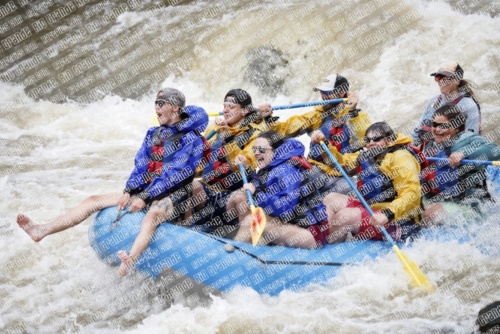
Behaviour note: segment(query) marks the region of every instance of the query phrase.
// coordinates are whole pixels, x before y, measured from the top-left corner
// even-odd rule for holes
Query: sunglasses
[[[159,107],[160,108],[162,108],[166,103],[167,105],[167,102],[159,100],[156,100],[155,103],[155,105]]]
[[[272,148],[266,148],[259,146],[256,146],[252,147],[252,150],[254,154],[258,152],[262,154],[263,154],[268,150],[272,150]]]
[[[452,127],[451,124],[447,123],[442,123],[434,122],[433,120],[432,125],[432,127],[435,128],[448,129]]]
[[[450,80],[452,78],[447,76],[446,76],[442,74],[438,74],[436,75],[435,76],[435,81],[440,81],[444,79],[446,79]]]
[[[327,91],[320,90],[320,92],[322,95],[326,95],[328,96],[333,94],[337,92],[335,90]]]
[[[367,144],[371,142],[371,141],[376,142],[378,142],[387,137],[383,136],[371,137],[366,137],[366,135],[364,138],[364,142]]]

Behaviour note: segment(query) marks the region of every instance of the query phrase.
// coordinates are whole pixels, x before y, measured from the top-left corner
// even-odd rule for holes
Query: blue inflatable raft
[[[357,263],[389,252],[391,247],[389,243],[373,241],[355,241],[327,246],[318,250],[309,250],[276,246],[260,246],[254,247],[250,244],[238,242],[233,240],[167,223],[163,223],[157,228],[149,247],[136,262],[136,269],[155,279],[169,277],[175,277],[179,285],[179,277],[189,278],[189,283],[184,282],[185,292],[197,285],[206,295],[219,292],[227,292],[237,286],[248,286],[262,294],[276,295],[285,290],[299,290],[312,283],[323,283],[337,274],[342,265]],[[116,254],[120,250],[129,251],[139,231],[145,212],[127,213],[117,222],[118,207],[111,207],[101,211],[89,229],[89,237],[91,246],[102,261],[114,267],[121,262]]]

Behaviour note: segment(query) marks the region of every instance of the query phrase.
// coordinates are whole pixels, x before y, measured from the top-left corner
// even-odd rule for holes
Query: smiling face
[[[223,115],[224,119],[229,126],[233,126],[237,124],[244,119],[245,115],[247,114],[247,110],[244,108],[242,108],[240,104],[236,103],[236,101],[230,97],[228,97],[224,103]]]
[[[454,92],[458,92],[458,84],[459,84],[458,80],[450,77],[445,76],[441,74],[437,74],[435,77],[435,80],[438,84],[440,88],[441,93],[444,94],[449,94]]]
[[[379,131],[370,131],[365,135],[364,139],[366,148],[371,149],[376,149],[374,148],[382,149],[388,146],[390,142],[389,140],[384,134]]]
[[[155,109],[158,119],[160,125],[171,125],[181,120],[179,113],[180,107],[177,105],[172,105],[166,101],[158,98],[155,102]]]
[[[435,115],[432,125],[432,131],[434,138],[437,143],[440,143],[444,141],[452,138],[457,135],[460,131],[459,129],[453,128],[449,121],[447,117],[440,115]]]
[[[258,166],[261,169],[265,167],[270,164],[274,156],[274,152],[268,140],[264,138],[257,138],[252,149],[256,158]]]

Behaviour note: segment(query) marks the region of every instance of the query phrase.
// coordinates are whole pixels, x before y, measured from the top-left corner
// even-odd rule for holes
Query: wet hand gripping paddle
[[[264,231],[266,224],[266,219],[265,214],[262,208],[256,207],[253,201],[252,195],[249,190],[245,190],[252,215],[251,226],[250,224],[252,242],[253,246],[256,246],[258,242]],[[238,166],[244,182],[246,185],[248,182],[243,165],[239,162]]]
[[[430,292],[434,292],[435,288],[434,287],[417,265],[402,252],[389,234],[385,229],[384,226],[380,226],[379,228],[387,240],[392,244],[392,248],[396,253],[405,270],[412,279],[413,285],[424,288]],[[319,143],[330,159],[341,173],[351,188],[356,194],[360,201],[371,216],[375,215],[373,211],[346,173],[334,156],[327,147],[323,141]]]

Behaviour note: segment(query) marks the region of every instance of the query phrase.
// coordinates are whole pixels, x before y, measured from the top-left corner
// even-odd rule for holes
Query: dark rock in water
[[[279,93],[287,94],[285,93],[284,88],[285,81],[289,74],[287,68],[286,68],[289,62],[281,51],[268,47],[262,46],[249,51],[246,56],[248,64],[248,68],[245,72],[245,78],[259,87],[262,93],[271,96],[275,96]]]
[[[500,333],[500,301],[496,301],[486,306],[479,311],[478,318],[476,319],[476,323],[479,327],[480,333]]]

